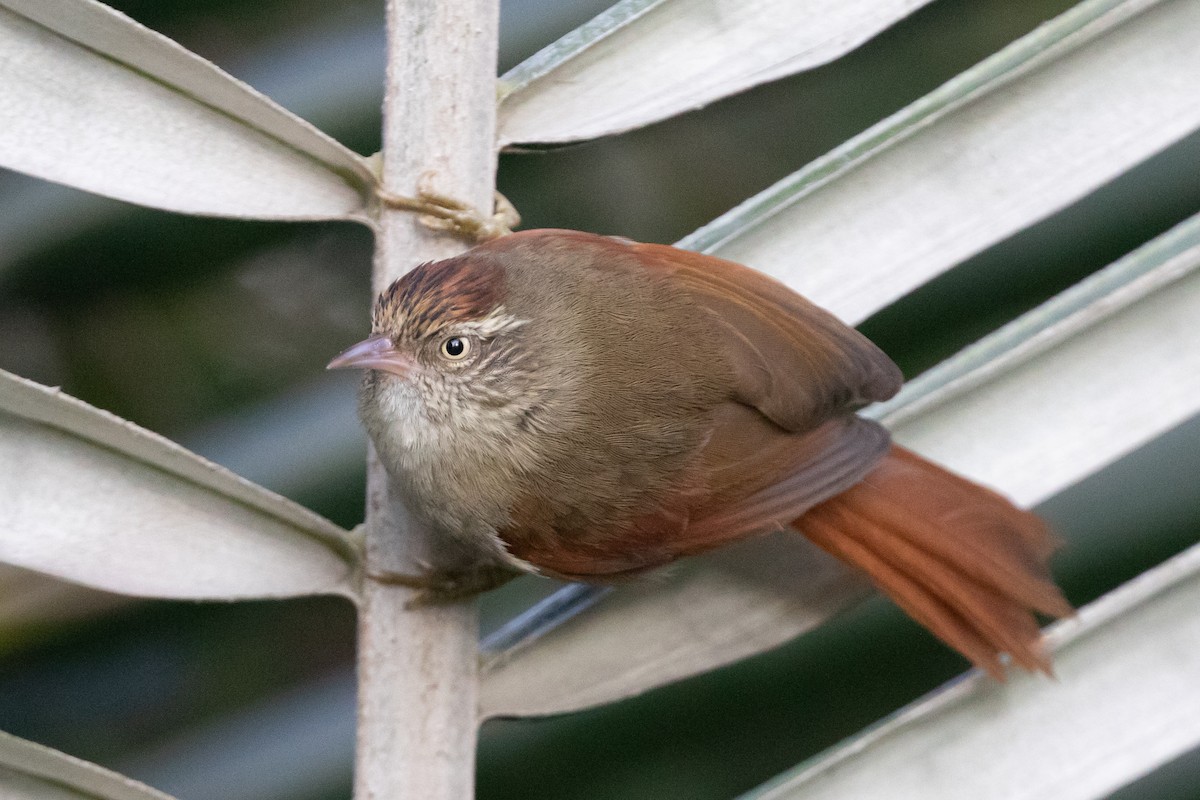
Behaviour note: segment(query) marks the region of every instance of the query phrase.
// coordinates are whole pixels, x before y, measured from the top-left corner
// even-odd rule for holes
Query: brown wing
[[[698,453],[690,471],[681,477],[673,492],[643,514],[595,539],[556,535],[514,535],[514,531],[501,531],[512,555],[538,567],[543,573],[572,580],[601,581],[628,576],[756,534],[787,526],[815,506],[859,482],[887,452],[891,441],[885,429],[871,421],[845,414],[804,433],[787,433],[741,403],[727,403],[719,409],[712,435]]]
[[[597,580],[635,573],[769,529],[786,526],[814,506],[859,481],[886,454],[890,441],[885,429],[851,414],[854,408],[892,396],[903,380],[894,364],[869,340],[774,280],[735,263],[659,245],[636,244],[574,232],[553,233],[621,260],[620,252],[637,254],[637,265],[661,273],[684,300],[712,318],[724,361],[732,368],[728,401],[713,410],[711,428],[685,474],[679,476],[672,492],[632,521],[608,528],[605,536],[591,538],[545,535],[533,540],[504,534],[514,554],[551,573],[568,578]]]
[[[785,433],[744,405],[730,404],[720,410],[712,437],[698,455],[697,464],[705,479],[706,495],[692,504],[689,523],[674,547],[676,556],[691,555],[759,532],[786,527],[813,507],[858,483],[886,454],[890,446],[890,434],[878,424],[853,415],[839,415],[804,433]]]
[[[723,330],[722,344],[735,371],[734,399],[758,409],[762,414],[790,432],[813,429],[835,414],[890,398],[898,391],[904,378],[893,362],[867,338],[772,278],[740,264],[663,245],[639,244],[630,246],[654,268],[662,270]]]
[[[853,409],[893,396],[904,379],[895,364],[868,339],[775,280],[740,264],[661,245],[629,245],[651,269],[659,270],[718,326],[720,343],[733,372],[730,402],[715,411],[710,436],[694,462],[704,491],[689,504],[687,523],[667,538],[674,557],[692,554],[768,529],[788,525],[808,509],[857,483],[888,452],[889,436],[879,425],[853,416]]]

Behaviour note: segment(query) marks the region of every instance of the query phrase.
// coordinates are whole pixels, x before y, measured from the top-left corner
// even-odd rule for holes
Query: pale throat
[[[469,370],[459,373],[439,373],[436,367],[426,365],[419,368],[409,379],[383,377],[374,394],[374,418],[387,421],[372,432],[399,462],[411,465],[464,444],[463,437],[476,439],[471,446],[478,447],[490,434],[506,432],[509,426],[501,418],[501,410],[471,401],[471,383],[478,378]],[[483,318],[452,323],[439,330],[438,336],[466,336],[488,339],[516,331],[530,321],[509,313],[501,304]]]

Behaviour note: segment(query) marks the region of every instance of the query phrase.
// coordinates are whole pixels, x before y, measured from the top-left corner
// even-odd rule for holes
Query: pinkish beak
[[[385,335],[377,335],[353,345],[328,363],[326,369],[354,368],[382,370],[406,378],[417,365],[411,358],[396,350],[390,338]]]

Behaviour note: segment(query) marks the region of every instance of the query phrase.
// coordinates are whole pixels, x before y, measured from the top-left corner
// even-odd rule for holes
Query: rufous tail
[[[888,455],[857,485],[811,509],[793,524],[820,547],[866,572],[878,588],[921,624],[998,680],[1005,679],[1000,653],[1008,653],[1019,666],[1051,674],[1049,659],[1042,649],[1040,632],[1034,611],[1061,618],[1074,612],[1050,576],[1046,564],[1058,542],[1037,516],[1019,509],[999,495],[951,473],[899,446],[893,446]]]

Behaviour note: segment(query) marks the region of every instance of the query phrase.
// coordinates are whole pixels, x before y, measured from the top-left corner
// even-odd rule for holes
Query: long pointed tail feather
[[[1000,681],[1005,676],[1000,654],[1007,653],[1023,668],[1050,673],[1050,664],[1041,647],[1040,632],[1034,612],[1060,617],[1074,612],[1048,574],[1045,563],[1058,544],[1039,517],[1019,509],[999,495],[951,473],[895,445],[886,457],[859,484],[813,508],[794,523],[813,543],[865,571],[879,589],[933,633]]]

